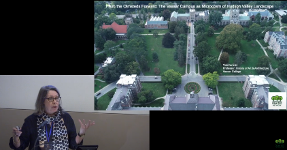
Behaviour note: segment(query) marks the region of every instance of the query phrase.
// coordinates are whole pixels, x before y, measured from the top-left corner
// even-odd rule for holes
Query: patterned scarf
[[[51,133],[52,138],[50,142],[49,140],[49,143],[53,143],[53,145],[52,149],[55,150],[69,150],[68,147],[69,144],[68,139],[67,129],[64,123],[64,121],[62,117],[61,118],[61,113],[60,111],[56,111],[55,116],[50,117],[45,113],[37,117],[37,128],[41,124],[47,119],[53,122],[53,132]],[[43,128],[39,129],[38,130],[39,141],[39,145],[42,149],[44,147],[43,143],[47,143],[46,130],[46,129],[45,125]],[[49,135],[49,131],[47,131],[47,132]]]

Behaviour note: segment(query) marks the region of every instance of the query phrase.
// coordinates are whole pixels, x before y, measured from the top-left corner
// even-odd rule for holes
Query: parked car
[[[95,95],[98,96],[102,93],[100,92]]]
[[[155,79],[157,79],[157,76],[155,76]]]

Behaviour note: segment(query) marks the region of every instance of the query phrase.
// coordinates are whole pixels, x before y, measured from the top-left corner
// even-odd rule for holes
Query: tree
[[[153,35],[154,37],[158,37],[158,31],[154,30],[156,31],[153,31]]]
[[[207,35],[211,37],[212,36],[214,35],[214,29],[212,27],[209,27],[208,31],[207,29]]]
[[[261,28],[259,24],[255,23],[253,23],[249,28],[249,33],[247,35],[247,40],[249,41],[253,40],[256,40],[259,36],[261,32]],[[255,43],[255,41],[254,41],[254,45]]]
[[[98,105],[97,104],[98,100],[96,96],[94,96],[94,110],[98,110]]]
[[[219,72],[219,70],[221,66],[219,61],[218,61],[216,57],[212,56],[207,56],[203,58],[203,60],[202,64],[201,69],[204,75],[205,74],[209,72],[213,72],[215,71]]]
[[[230,54],[232,53],[233,54],[237,52],[240,49],[241,41],[243,37],[243,30],[244,30],[241,25],[235,24],[230,24],[226,26],[225,26],[223,30],[221,31],[220,35],[216,37],[216,47],[221,50],[222,49]]]
[[[177,54],[176,52],[177,56],[177,59],[179,66],[183,66],[185,62],[185,51],[182,49],[186,49],[185,44],[186,43],[180,40],[176,40],[174,43],[174,47],[175,47]]]
[[[185,14],[186,11],[182,8],[181,7],[178,11],[178,13],[183,14]]]
[[[206,24],[205,20],[204,22],[203,19],[202,19],[200,20],[199,20],[194,23],[194,27],[198,27],[197,26],[202,24],[203,25],[205,26]]]
[[[140,28],[137,24],[130,24],[128,29],[127,30],[127,38],[130,39],[130,36],[134,33],[142,33],[144,29]]]
[[[117,53],[115,57],[115,61],[116,59],[115,63],[117,67],[121,72],[121,73],[125,73],[125,67],[127,63],[128,65],[128,63],[133,61],[134,59],[129,55],[125,53]]]
[[[173,48],[173,44],[175,40],[174,36],[169,33],[166,33],[163,38],[162,43],[162,45],[166,48]]]
[[[203,79],[208,87],[215,88],[218,84],[219,76],[215,70],[213,73],[208,72],[208,73],[203,75]]]
[[[174,33],[175,31],[175,27],[177,26],[177,22],[175,21],[171,21],[168,23],[169,27],[169,31],[170,33]]]
[[[104,43],[104,50],[108,57],[109,56],[115,56],[115,52],[114,54],[115,48],[114,48],[116,45],[117,44],[113,41],[107,40],[109,41],[106,41],[105,45]]]
[[[211,49],[209,45],[206,41],[202,41],[204,42],[200,42],[196,47],[194,47],[193,55],[194,54],[197,58],[198,56],[199,62],[202,62],[204,57],[209,54],[209,52]]]
[[[169,10],[167,9],[165,9],[162,13],[165,21],[166,20],[169,18],[170,18],[171,14]]]
[[[146,53],[145,47],[146,49],[145,44],[145,40],[139,37],[134,37],[136,38],[131,39],[125,44],[125,48],[124,48],[128,55],[130,55],[136,59],[141,59],[139,58],[143,55],[146,55],[147,51]]]
[[[155,52],[153,52],[153,59],[154,61],[158,61],[159,59],[158,58],[158,54]]]
[[[143,54],[140,58],[139,63],[141,67],[142,70],[147,71],[149,70],[148,63],[148,62],[145,56]]]
[[[271,20],[267,22],[267,26],[273,27],[273,25],[275,21],[273,20]],[[282,20],[281,21],[282,23]]]
[[[146,103],[146,98],[144,96],[140,96],[138,102],[142,104]]]
[[[118,80],[121,74],[119,69],[117,68],[116,64],[112,64],[108,65],[108,66],[104,68],[104,80],[108,83],[114,82],[114,81]]]
[[[245,102],[246,101],[242,98],[240,98],[237,102],[237,107],[246,107]]]
[[[176,72],[172,69],[168,69],[170,70],[165,71],[161,76],[162,81],[166,89],[171,90],[178,85],[181,84],[181,74],[178,72]]]
[[[180,30],[181,30],[179,26],[176,26],[175,28],[174,37],[178,40],[179,39],[178,35],[180,34]]]
[[[261,27],[265,27],[267,24],[267,20],[265,19],[262,21],[261,21],[260,25]]]
[[[186,34],[188,31],[188,27],[185,21],[179,21],[178,20],[177,25],[180,29],[182,26],[183,30],[179,33],[182,33]]]
[[[207,41],[207,33],[206,32],[202,33],[204,32],[199,32],[196,36],[195,40],[195,44],[198,45],[198,43],[205,41]]]
[[[238,51],[235,56],[235,58],[234,63],[238,65],[239,66],[244,62],[247,60],[247,55],[241,51]]]
[[[107,57],[106,53],[102,53],[97,55],[95,53],[94,56],[94,63],[103,63],[106,59],[106,55]]]
[[[283,15],[281,21],[283,23],[287,23],[287,15]]]
[[[255,16],[255,23],[260,24],[261,21],[261,17],[260,13],[256,13],[258,14]]]
[[[221,65],[226,64],[229,62],[229,54],[227,52],[223,52],[220,57],[220,61]]]
[[[160,73],[160,69],[156,67],[154,69],[154,73],[157,75],[161,74]]]
[[[112,22],[116,20],[117,18],[115,13],[110,13],[109,15],[109,19],[110,18]]]
[[[204,24],[200,24],[196,26],[195,29],[195,34],[199,33],[197,32],[203,32],[201,33],[205,32],[205,25]]]
[[[137,62],[133,61],[134,62],[130,62],[126,65],[125,70],[127,75],[135,74],[139,75],[140,73],[139,64]]]
[[[218,11],[212,11],[209,15],[209,20],[208,20],[210,24],[211,25],[215,27],[216,29],[219,25],[219,22],[220,24],[223,18],[222,13]]]
[[[109,98],[112,98],[115,92],[111,91],[110,91],[107,93]]]
[[[268,68],[268,70],[266,69],[267,70],[263,69],[258,69],[256,70],[259,75],[266,75],[270,72],[269,68],[270,70],[269,66],[270,60],[271,62],[270,58],[264,55],[260,57],[259,57],[257,65],[257,67]]]
[[[114,40],[116,36],[116,32],[111,28],[106,28],[108,29],[100,29],[99,31],[101,35],[102,38],[106,40]]]
[[[104,49],[105,40],[101,37],[100,33],[96,32],[94,33],[94,37],[95,43],[97,48],[102,49],[100,50]]]
[[[281,75],[285,77],[287,77],[287,59],[283,59],[285,60],[280,61],[278,67],[278,69]]]

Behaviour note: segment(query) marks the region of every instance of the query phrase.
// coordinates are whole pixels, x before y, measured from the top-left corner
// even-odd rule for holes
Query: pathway
[[[164,99],[165,99],[165,96],[157,98],[156,99],[150,102],[143,104],[135,103],[133,104],[134,106],[145,105],[149,104],[157,100]]]
[[[98,98],[98,99],[113,89],[116,88],[116,83],[118,81],[113,82],[109,84],[103,88],[99,90],[99,91],[94,94],[94,96]],[[100,92],[102,93],[98,96],[95,95],[99,92]]]
[[[104,81],[99,79],[95,79],[93,80],[97,80],[101,82],[106,82]]]

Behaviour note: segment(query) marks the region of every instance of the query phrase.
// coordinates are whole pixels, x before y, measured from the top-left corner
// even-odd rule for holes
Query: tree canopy
[[[204,74],[205,74],[209,72],[213,72],[215,71],[219,72],[221,66],[220,63],[216,57],[212,56],[207,56],[203,58],[203,61],[201,69],[203,73]]]
[[[206,57],[209,53],[211,49],[209,45],[206,41],[204,41],[200,42],[196,47],[195,46],[193,52],[196,57],[198,57],[200,63],[201,62],[202,62],[204,57]]]
[[[171,21],[169,22],[168,23],[169,27],[169,31],[170,33],[174,33],[175,31],[175,27],[177,26],[177,22],[175,21]]]
[[[229,54],[227,52],[223,52],[220,57],[220,61],[221,65],[226,64],[229,62]]]
[[[126,69],[126,74],[128,75],[135,74],[139,75],[140,73],[139,64],[137,62],[133,61],[131,63],[130,61],[127,65],[126,63],[125,71]]]
[[[215,70],[213,73],[208,72],[208,73],[203,75],[203,79],[208,87],[215,88],[218,84],[219,76]]]
[[[287,77],[287,59],[283,59],[285,60],[280,61],[278,67],[278,69],[282,75],[282,76]]]
[[[253,23],[249,28],[249,33],[247,35],[247,39],[248,41],[255,40],[259,37],[260,33],[262,32],[261,29],[260,25],[256,23]]]
[[[258,74],[262,75],[266,75],[270,72],[269,68],[270,70],[269,66],[270,60],[271,62],[270,58],[264,55],[260,57],[259,57],[257,65],[257,67],[267,67],[268,69],[269,70],[258,69],[256,70]]]
[[[216,28],[219,26],[219,22],[220,24],[223,18],[222,13],[219,11],[211,11],[211,13],[209,15],[209,20],[208,20],[210,24],[211,25],[215,27]]]
[[[115,65],[117,64],[111,64],[109,65],[104,68],[104,80],[109,83],[113,82],[119,79],[119,78],[121,74],[119,68]]]
[[[172,69],[170,69],[166,71],[162,74],[161,78],[164,85],[166,89],[171,90],[177,86],[177,85],[181,84],[181,74],[178,72],[176,72]]]
[[[162,45],[166,48],[173,48],[174,45],[173,44],[175,40],[175,37],[169,33],[166,33],[163,38],[162,43]]]
[[[240,43],[243,37],[243,30],[244,30],[241,25],[235,24],[230,24],[226,26],[225,26],[223,30],[221,31],[220,35],[216,37],[216,47],[221,50],[222,49],[227,52],[229,53],[233,53],[233,54],[237,52],[240,48]]]
[[[235,63],[239,66],[244,62],[247,60],[247,55],[241,51],[238,51],[235,56],[234,63]]]

